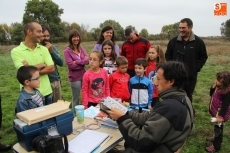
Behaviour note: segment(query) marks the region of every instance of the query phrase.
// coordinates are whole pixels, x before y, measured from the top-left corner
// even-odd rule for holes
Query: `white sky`
[[[162,26],[173,23],[178,22],[183,18],[188,17],[192,19],[194,24],[193,29],[194,33],[200,36],[220,36],[220,30],[221,23],[226,21],[226,20],[230,19],[230,0],[217,1],[219,0],[131,0],[63,0],[53,0],[60,8],[64,9],[64,14],[61,15],[62,21],[66,21],[70,23],[75,22],[80,25],[82,24],[89,25],[89,29],[99,27],[100,23],[110,19],[120,23],[120,25],[124,28],[129,25],[134,26],[139,33],[144,27],[148,30],[149,34],[160,34]],[[24,11],[27,0],[0,0],[0,24],[5,23],[9,25],[14,22],[22,22]],[[214,3],[219,3],[222,2],[227,2],[228,9],[227,16],[214,16]]]

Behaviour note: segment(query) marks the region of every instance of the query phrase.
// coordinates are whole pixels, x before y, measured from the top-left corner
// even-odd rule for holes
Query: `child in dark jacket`
[[[33,66],[23,66],[19,68],[17,72],[17,78],[20,84],[24,85],[23,86],[20,93],[17,103],[15,111],[15,113],[17,113],[31,109],[43,106],[45,101],[44,97],[41,94],[37,88],[39,88],[40,84],[40,76],[38,68]]]
[[[223,123],[227,121],[229,119],[230,115],[230,106],[229,108],[230,100],[230,71],[222,71],[216,74],[216,79],[213,86],[210,89],[210,94],[211,98],[209,107],[209,111],[212,117],[216,117],[216,125],[214,125],[214,137],[210,137],[206,139],[214,144],[206,148],[206,151],[211,152],[215,152],[221,149],[221,145],[223,138],[223,128],[224,124]]]

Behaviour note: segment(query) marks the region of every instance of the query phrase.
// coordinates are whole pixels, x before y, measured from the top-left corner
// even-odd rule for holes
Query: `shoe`
[[[11,146],[9,145],[7,145],[0,143],[0,152],[3,151],[7,151],[11,149]]]
[[[216,151],[213,145],[210,146],[206,147],[206,151],[209,152],[214,153],[212,152],[217,152],[217,149]]]
[[[209,137],[205,139],[208,141],[213,142],[215,138],[213,137]]]

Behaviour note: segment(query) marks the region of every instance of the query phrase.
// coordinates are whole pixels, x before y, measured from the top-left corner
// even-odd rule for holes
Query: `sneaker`
[[[213,137],[209,137],[205,139],[208,141],[213,142],[215,138]]]
[[[11,149],[11,146],[9,145],[7,145],[0,143],[0,152],[5,151],[7,151]]]
[[[214,153],[212,152],[217,152],[217,149],[216,151],[213,145],[210,146],[206,147],[206,151],[209,152]]]

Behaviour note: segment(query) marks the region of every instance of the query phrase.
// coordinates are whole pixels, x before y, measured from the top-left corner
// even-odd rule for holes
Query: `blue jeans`
[[[50,94],[45,96],[44,95],[45,101],[45,105],[49,105],[49,104],[53,103],[52,100],[52,94]]]

